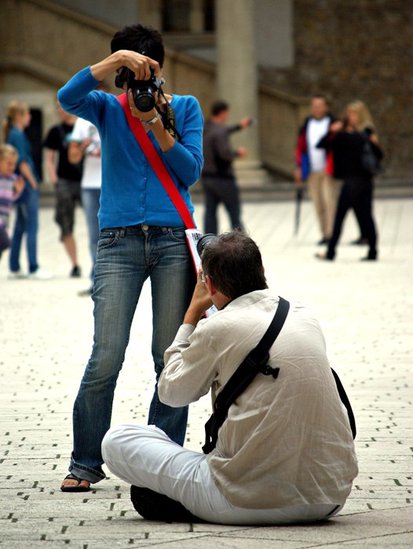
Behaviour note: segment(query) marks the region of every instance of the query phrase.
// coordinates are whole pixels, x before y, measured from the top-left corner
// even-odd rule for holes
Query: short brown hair
[[[232,231],[221,235],[211,241],[206,245],[202,254],[202,266],[204,273],[211,278],[216,288],[227,297],[234,299],[250,292],[267,288],[261,254],[257,245],[250,237],[239,231]]]

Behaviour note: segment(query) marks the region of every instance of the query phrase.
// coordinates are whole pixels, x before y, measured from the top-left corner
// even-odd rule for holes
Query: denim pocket
[[[185,241],[185,230],[181,227],[176,228],[170,227],[168,229],[168,235],[172,241],[179,243]]]
[[[98,250],[110,248],[116,246],[120,238],[120,230],[102,230],[100,234],[97,246]]]

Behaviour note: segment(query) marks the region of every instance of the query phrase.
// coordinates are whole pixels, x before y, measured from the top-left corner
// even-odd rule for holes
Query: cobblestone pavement
[[[64,476],[71,447],[71,407],[91,348],[92,328],[92,301],[76,294],[89,286],[86,272],[89,267],[83,213],[78,211],[76,232],[84,274],[83,279],[68,279],[69,265],[59,241],[52,209],[41,209],[40,256],[42,267],[55,273],[51,281],[7,280],[6,256],[0,264],[0,315],[1,337],[0,358],[1,500],[0,545],[8,549],[47,547],[105,548],[124,547],[211,548],[215,547],[245,549],[328,547],[413,547],[412,410],[412,265],[413,199],[389,199],[376,201],[375,209],[380,235],[380,262],[358,262],[365,250],[347,244],[358,235],[353,217],[349,215],[336,262],[319,262],[314,257],[318,233],[311,204],[304,202],[299,237],[293,237],[293,202],[245,203],[244,215],[249,231],[261,247],[270,286],[284,297],[300,299],[315,310],[324,329],[332,365],[338,370],[352,400],[358,422],[357,448],[360,470],[352,493],[341,515],[324,524],[292,527],[230,527],[206,525],[150,523],[141,519],[132,509],[125,484],[113,477],[96,485],[95,491],[87,494],[63,494],[58,488]],[[116,393],[113,424],[128,421],[144,422],[153,385],[150,351],[150,294],[146,287],[136,314],[127,355]],[[187,446],[200,450],[204,420],[209,412],[209,399],[205,398],[191,407]],[[221,212],[221,228],[227,229],[227,217]],[[201,219],[202,206],[196,208]]]

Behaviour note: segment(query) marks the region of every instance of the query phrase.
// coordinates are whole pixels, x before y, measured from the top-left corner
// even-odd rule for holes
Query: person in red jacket
[[[295,156],[296,169],[294,175],[296,185],[300,187],[307,180],[309,192],[314,204],[319,223],[322,239],[317,243],[320,245],[327,244],[331,238],[339,188],[339,183],[332,177],[333,171],[333,162],[331,153],[317,147],[318,143],[328,133],[331,123],[335,120],[329,112],[329,105],[327,99],[324,95],[318,94],[311,97],[311,115],[307,117],[300,129],[296,145]]]

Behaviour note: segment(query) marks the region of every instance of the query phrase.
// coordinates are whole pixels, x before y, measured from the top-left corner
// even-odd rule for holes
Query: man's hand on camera
[[[149,80],[151,77],[151,67],[154,71],[154,75],[158,78],[161,74],[161,70],[158,62],[149,57],[133,51],[127,50],[120,50],[119,52],[121,60],[121,66],[125,66],[133,72],[136,80]]]
[[[213,305],[210,294],[206,283],[202,281],[200,272],[198,275],[197,283],[195,287],[191,302],[185,315],[183,324],[191,324],[196,326],[199,321],[207,310]]]
[[[115,52],[101,61],[91,66],[91,73],[98,81],[102,81],[111,74],[122,67],[126,67],[134,73],[137,80],[148,80],[151,76],[151,68],[152,68],[156,77],[160,79],[161,73],[161,69],[158,62],[146,56],[130,50],[120,50]]]

